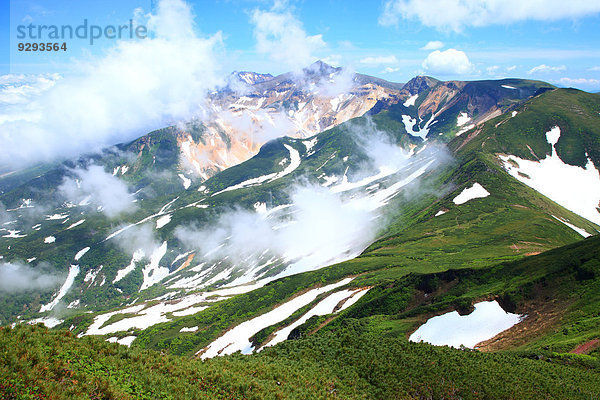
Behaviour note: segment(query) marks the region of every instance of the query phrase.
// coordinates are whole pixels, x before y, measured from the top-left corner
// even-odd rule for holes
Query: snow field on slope
[[[323,287],[310,290],[303,294],[297,296],[287,302],[264,314],[242,323],[230,330],[207,346],[206,350],[201,350],[196,354],[201,354],[202,359],[212,358],[218,355],[222,355],[231,354],[237,351],[241,351],[245,354],[249,354],[254,350],[250,340],[253,335],[263,329],[286,319],[299,309],[312,302],[320,294],[328,292],[334,289],[345,285],[352,281],[353,278],[346,278],[338,282]]]
[[[559,158],[554,147],[560,137],[560,128],[555,126],[546,134],[548,143],[552,144],[552,154],[539,161],[530,161],[511,155],[498,155],[508,173],[523,183],[571,211],[595,223],[600,225],[600,214],[597,210],[600,199],[600,174],[589,158],[585,168],[566,164]],[[516,162],[518,167],[514,166],[512,162]]]
[[[294,329],[303,324],[313,316],[320,316],[334,313],[334,309],[341,301],[346,300],[341,308],[335,312],[339,312],[353,304],[369,290],[357,289],[350,289],[336,292],[331,294],[321,301],[305,314],[291,324],[275,332],[273,339],[264,345],[263,348],[275,345],[286,340],[293,329]],[[350,302],[351,299],[355,301]]]
[[[474,305],[475,309],[471,314],[461,316],[456,310],[442,315],[430,318],[426,323],[422,325],[409,337],[409,341],[416,342],[421,341],[440,346],[450,346],[458,348],[462,345],[472,349],[476,344],[493,337],[523,320],[523,316],[505,312],[495,300],[486,302],[481,302]]]

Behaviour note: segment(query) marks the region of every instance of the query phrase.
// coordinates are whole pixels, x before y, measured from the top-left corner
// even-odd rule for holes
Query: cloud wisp
[[[379,25],[390,26],[398,25],[401,19],[408,20],[418,20],[421,24],[446,32],[451,31],[460,32],[469,27],[509,24],[524,21],[554,21],[564,19],[576,19],[600,13],[600,3],[587,0],[572,0],[568,2],[560,0],[506,0],[502,1],[492,0],[475,1],[469,0],[432,0],[428,1],[414,0],[386,0],[384,9],[379,18]]]
[[[223,44],[220,32],[206,38],[196,35],[192,9],[183,0],[160,0],[156,14],[141,16],[150,32],[150,38],[136,41],[119,41],[102,57],[79,62],[73,74],[56,81],[53,86],[42,91],[17,115],[10,109],[11,114],[0,116],[0,139],[3,144],[3,158],[1,162],[17,167],[58,157],[68,157],[138,137],[153,129],[163,127],[176,121],[189,119],[203,113],[202,105],[207,92],[221,82],[220,68],[217,61]]]

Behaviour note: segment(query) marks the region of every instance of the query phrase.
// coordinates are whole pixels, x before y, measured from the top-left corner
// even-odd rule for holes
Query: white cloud
[[[374,56],[362,58],[360,61],[361,64],[377,66],[375,65],[397,64],[398,63],[398,59],[393,55],[389,56]]]
[[[65,178],[59,189],[63,196],[73,203],[80,204],[92,204],[95,206],[102,206],[102,210],[110,219],[122,213],[136,210],[135,204],[126,184],[118,178],[109,173],[105,172],[103,167],[97,165],[93,165],[86,169],[76,169],[72,171],[77,177],[76,179],[70,178]]]
[[[400,68],[390,67],[386,67],[385,69],[380,72],[385,74],[396,72],[400,70]]]
[[[192,11],[182,0],[160,0],[156,14],[143,16],[151,36],[139,41],[119,41],[102,57],[74,63],[76,74],[63,78],[28,105],[27,113],[16,120],[0,119],[0,141],[3,145],[3,159],[0,163],[22,164],[60,157],[71,156],[107,145],[127,141],[160,127],[201,115],[203,111],[201,106],[207,92],[221,82],[217,61],[222,42],[220,33],[204,38],[195,35]]]
[[[511,72],[515,70],[516,70],[517,66],[515,65],[511,66],[510,66],[506,68],[507,73],[508,72]]]
[[[286,66],[296,73],[316,60],[315,53],[325,48],[326,44],[320,34],[311,36],[306,33],[301,22],[290,12],[281,10],[282,6],[275,6],[271,11],[254,10],[251,17],[251,21],[254,25],[254,34],[256,41],[256,48],[259,53],[268,55],[272,60]]]
[[[472,73],[474,70],[474,66],[470,61],[464,52],[454,49],[449,49],[442,52],[438,50],[434,51],[427,56],[427,58],[423,61],[422,66],[427,72],[436,75],[462,75]]]
[[[421,48],[421,50],[436,50],[440,49],[444,47],[444,43],[440,41],[429,41],[426,45]]]
[[[577,18],[600,13],[600,2],[587,0],[573,0],[569,1],[559,0],[480,0],[387,0],[382,13],[379,18],[379,23],[384,26],[390,26],[397,25],[401,19],[418,19],[421,24],[443,31],[461,31],[466,27],[478,27],[491,25],[508,24],[526,20],[549,21]]]
[[[586,88],[596,88],[594,89],[600,88],[600,80],[596,79],[586,78],[573,78],[563,77],[556,82],[563,86],[568,86]]]
[[[533,68],[528,71],[528,74],[544,73],[557,72],[565,71],[566,70],[566,66],[565,65],[557,66],[550,66],[543,64],[540,65]]]
[[[599,71],[600,71],[600,66],[596,66],[588,68],[588,71],[594,71],[592,72]]]

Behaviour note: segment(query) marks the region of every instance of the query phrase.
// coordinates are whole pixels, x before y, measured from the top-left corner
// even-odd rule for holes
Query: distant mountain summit
[[[308,75],[328,76],[342,71],[342,67],[334,67],[320,60],[318,60],[312,64],[308,67],[303,69],[304,73]]]
[[[253,85],[259,83],[267,81],[273,78],[273,75],[269,74],[264,74],[248,71],[233,71],[232,76],[249,85]]]

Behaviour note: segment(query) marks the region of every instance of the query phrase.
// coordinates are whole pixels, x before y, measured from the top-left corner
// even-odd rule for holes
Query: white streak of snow
[[[44,312],[52,310],[67,293],[73,284],[76,277],[79,273],[80,269],[78,265],[71,265],[66,279],[56,296],[50,303],[41,306],[40,312]]]

